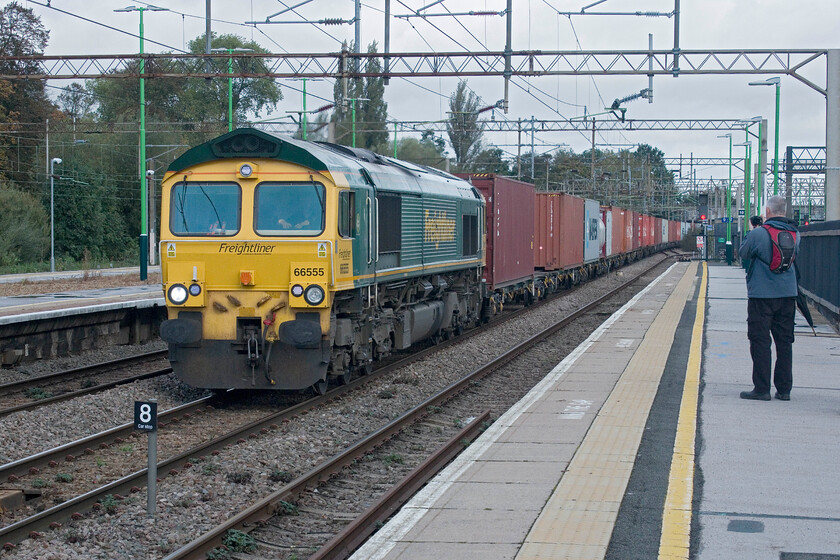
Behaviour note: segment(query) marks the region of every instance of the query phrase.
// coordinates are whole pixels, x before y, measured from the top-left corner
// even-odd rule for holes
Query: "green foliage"
[[[112,495],[108,494],[100,500],[99,504],[100,503],[105,512],[109,514],[114,514],[118,511],[118,507],[120,502]]]
[[[502,175],[509,175],[511,172],[509,162],[504,159],[504,151],[500,148],[494,147],[490,147],[480,151],[476,156],[475,160],[469,168],[469,171],[477,173],[490,173]]]
[[[248,472],[231,472],[226,475],[226,480],[229,482],[239,484],[246,484],[250,482],[252,478],[252,474]]]
[[[178,78],[145,79],[145,95],[147,103],[146,117],[148,121],[191,122],[215,121],[226,124],[228,117],[228,79]],[[89,89],[95,96],[97,103],[97,117],[103,121],[131,121],[138,118],[139,80],[96,79],[89,82]],[[258,117],[263,111],[270,112],[283,97],[280,89],[271,78],[231,78],[235,122],[245,120],[248,114],[255,113]],[[249,49],[255,53],[269,53],[257,43],[232,34],[215,35],[211,35],[211,49]],[[233,59],[234,72],[239,71],[256,74],[267,72],[267,67],[260,58]],[[169,66],[169,60],[154,60],[146,64],[145,71],[152,74]],[[189,50],[194,53],[204,52],[205,40],[202,35],[189,42]],[[229,59],[220,57],[212,60],[213,68],[225,72],[229,70]]]
[[[34,488],[42,488],[49,487],[50,483],[49,482],[45,480],[40,478],[36,478],[31,482],[31,486]]]
[[[0,266],[7,266],[40,261],[49,254],[49,216],[37,199],[31,195],[9,187],[0,183]]]
[[[405,137],[398,140],[397,147],[397,158],[403,160],[440,169],[446,169],[446,162],[445,141],[442,137],[438,136],[432,131],[424,131],[419,139],[412,137]],[[393,148],[381,152],[387,155],[393,155]]]
[[[24,391],[25,396],[33,400],[40,400],[52,397],[52,393],[51,393],[40,387],[31,387]]]
[[[229,530],[223,538],[222,542],[231,552],[251,552],[255,551],[257,547],[255,539],[250,535],[241,531],[235,530]]]
[[[287,515],[294,516],[299,515],[299,510],[298,506],[292,503],[284,501],[280,501],[278,504],[279,508],[280,509],[276,512],[280,515]]]
[[[357,125],[355,145],[381,153],[389,153],[387,125],[387,104],[384,100],[384,82],[382,78],[369,77],[360,79],[347,80],[347,90],[345,94],[343,80],[336,80],[334,87],[335,108],[330,120],[335,124],[335,139],[337,143],[352,146],[353,107],[355,106],[355,121],[364,125]],[[371,58],[366,61],[365,72],[381,72],[381,61],[376,58]],[[375,41],[368,46],[367,52],[372,54],[377,52],[377,45]],[[367,99],[362,102],[357,99]]]
[[[221,468],[218,464],[212,463],[207,463],[202,466],[201,472],[205,475],[211,475],[215,474],[221,470]]]
[[[0,122],[32,123],[32,128],[24,133],[8,136],[0,149],[0,178],[5,177],[30,192],[35,190],[37,169],[35,162],[36,151],[45,134],[44,122],[54,110],[45,93],[45,80],[0,80]],[[18,56],[43,54],[49,38],[49,33],[31,8],[25,8],[17,2],[11,2],[0,10],[0,51],[5,56]],[[0,61],[0,74],[27,74],[42,73],[37,60],[25,61]]]
[[[468,91],[467,81],[459,81],[455,91],[450,97],[449,105],[450,113],[446,126],[448,136],[454,152],[456,165],[460,167],[469,165],[475,162],[482,149],[483,128],[479,123],[481,100],[473,90]]]
[[[276,482],[288,483],[294,478],[291,472],[279,469],[273,469],[268,477],[271,481]]]
[[[55,479],[57,482],[68,483],[73,481],[74,479],[73,475],[69,473],[60,473],[56,475]]]
[[[403,464],[404,460],[402,456],[393,452],[392,454],[386,455],[383,459],[383,461],[386,465]]]
[[[230,552],[227,548],[221,547],[219,548],[215,548],[208,552],[206,556],[208,560],[227,560],[231,558]]]

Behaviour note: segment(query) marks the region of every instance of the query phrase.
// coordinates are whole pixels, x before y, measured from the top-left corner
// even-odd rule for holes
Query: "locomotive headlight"
[[[324,289],[317,285],[314,284],[307,287],[304,293],[304,300],[310,305],[315,306],[320,304],[324,301],[325,295]]]
[[[189,287],[189,294],[195,297],[196,296],[200,295],[201,291],[201,286],[198,284],[191,284]]]
[[[181,305],[185,303],[188,298],[188,293],[187,289],[184,285],[180,284],[174,284],[168,289],[167,296],[169,301],[175,305]]]
[[[249,164],[246,163],[241,165],[239,170],[239,174],[244,178],[247,178],[251,176],[253,172],[253,167]]]

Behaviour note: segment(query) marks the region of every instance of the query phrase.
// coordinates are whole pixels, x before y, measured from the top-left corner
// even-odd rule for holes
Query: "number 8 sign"
[[[136,430],[151,431],[155,431],[157,428],[157,402],[147,402],[135,401],[134,406],[134,426]]]

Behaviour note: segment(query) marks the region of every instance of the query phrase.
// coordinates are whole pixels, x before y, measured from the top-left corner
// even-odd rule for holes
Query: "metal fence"
[[[800,249],[796,261],[796,265],[800,273],[800,286],[803,292],[821,308],[821,312],[832,320],[837,325],[840,321],[840,221],[829,221],[800,227],[801,236]]]

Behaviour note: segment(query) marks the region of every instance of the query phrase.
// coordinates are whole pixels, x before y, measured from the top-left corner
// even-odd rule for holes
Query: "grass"
[[[383,462],[387,465],[399,464],[403,464],[404,460],[402,456],[393,452],[392,454],[387,455],[383,458]]]
[[[40,400],[52,397],[52,393],[49,392],[40,387],[33,387],[25,390],[24,394],[28,398],[35,400]]]

